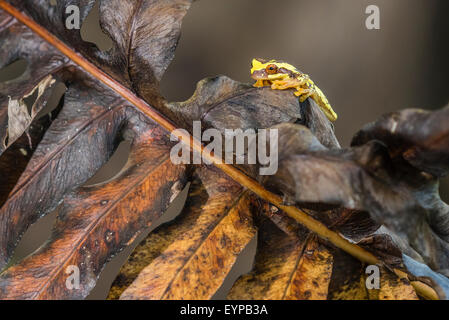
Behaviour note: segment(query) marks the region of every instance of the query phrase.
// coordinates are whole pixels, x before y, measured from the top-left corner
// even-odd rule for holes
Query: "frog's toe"
[[[308,95],[304,95],[300,97],[299,100],[302,104],[305,100],[306,102],[306,99],[310,96]]]
[[[253,85],[253,87],[263,87],[264,85],[263,80],[257,80]]]

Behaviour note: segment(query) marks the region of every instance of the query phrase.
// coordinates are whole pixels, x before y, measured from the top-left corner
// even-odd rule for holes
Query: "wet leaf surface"
[[[168,205],[181,190],[185,171],[183,166],[174,166],[170,160],[167,152],[170,148],[166,132],[149,123],[141,123],[138,114],[133,120],[138,123],[130,123],[132,134],[138,134],[132,144],[130,157],[122,171],[110,181],[96,185],[82,187],[66,196],[58,217],[51,239],[35,253],[2,274],[0,279],[0,298],[5,299],[62,299],[85,298],[93,287],[105,263],[138,235],[140,231],[147,227],[163,213]],[[71,265],[80,269],[80,290],[72,290],[66,287],[67,269]]]
[[[60,202],[65,194],[86,181],[106,162],[117,144],[118,131],[127,105],[120,99],[113,95],[93,81],[86,79],[84,83],[79,82],[70,86],[65,96],[64,107],[46,132],[13,189],[4,193],[9,196],[0,209],[0,226],[1,230],[0,253],[0,268],[4,267],[11,255],[17,242],[28,227],[43,215],[54,209]],[[103,93],[100,97],[99,92]]]

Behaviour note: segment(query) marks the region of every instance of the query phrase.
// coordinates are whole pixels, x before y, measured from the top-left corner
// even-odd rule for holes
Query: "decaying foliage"
[[[170,160],[170,133],[138,110],[110,87],[101,82],[5,11],[0,11],[0,68],[22,58],[28,61],[27,71],[17,79],[0,83],[0,271],[0,299],[83,299],[92,290],[105,264],[161,216],[188,181],[192,182],[183,212],[172,221],[158,227],[135,249],[112,285],[108,299],[210,299],[217,292],[243,249],[257,235],[258,246],[253,270],[237,280],[228,295],[229,299],[418,299],[413,282],[425,283],[436,289],[441,298],[445,298],[441,283],[412,276],[403,263],[403,253],[446,275],[449,269],[449,208],[438,196],[438,179],[449,172],[449,107],[438,111],[408,110],[392,113],[365,127],[355,135],[351,148],[341,149],[331,124],[311,100],[301,103],[290,92],[256,88],[222,76],[202,80],[190,100],[178,103],[166,102],[159,92],[159,82],[173,57],[183,18],[190,5],[190,0],[116,0],[100,1],[100,25],[114,44],[107,53],[82,40],[79,31],[64,28],[67,4],[79,5],[83,21],[96,1],[61,0],[53,7],[48,0],[27,1],[11,0],[10,4],[32,18],[40,25],[179,126],[190,130],[193,120],[202,120],[203,129],[275,128],[279,130],[279,170],[274,176],[258,176],[255,166],[244,165],[239,168],[274,193],[283,197],[286,204],[296,206],[331,229],[374,254],[381,262],[381,288],[367,291],[364,264],[302,226],[275,207],[232,180],[216,167],[175,165]],[[11,266],[10,259],[21,236],[32,224],[56,208],[58,216],[51,238],[33,254]],[[111,156],[119,142],[125,140],[131,143],[131,152],[125,167],[109,181],[89,186],[83,185]],[[49,116],[37,117],[47,102],[56,80],[68,86],[63,101]],[[78,265],[81,275],[81,290],[67,290],[65,270],[68,265]],[[29,110],[23,99],[35,94],[37,99]]]

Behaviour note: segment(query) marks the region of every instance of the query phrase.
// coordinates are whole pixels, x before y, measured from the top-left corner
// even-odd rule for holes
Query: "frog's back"
[[[336,121],[337,119],[337,115],[333,110],[328,100],[320,88],[318,88],[312,81],[313,85],[314,93],[312,96],[313,100],[320,106],[328,118],[332,121]]]

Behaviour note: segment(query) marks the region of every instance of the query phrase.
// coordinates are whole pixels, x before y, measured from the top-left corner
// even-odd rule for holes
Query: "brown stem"
[[[314,219],[298,208],[294,206],[284,206],[281,197],[267,190],[260,184],[233,166],[223,162],[221,158],[206,151],[204,155],[210,161],[238,183],[252,191],[260,197],[278,207],[285,212],[291,217],[321,237],[329,241],[341,249],[363,262],[370,264],[377,264],[381,262],[373,254],[358,246],[348,241],[337,233],[328,229],[325,225]],[[170,132],[178,128],[170,121],[127,88],[112,78],[49,32],[33,20],[3,0],[0,0],[0,7],[21,22],[56,48],[91,75],[109,87],[154,121]],[[187,134],[181,134],[179,137],[181,141],[193,147],[193,150],[202,154],[204,146],[198,140]],[[424,289],[420,285],[416,290],[425,291],[424,297],[437,295],[434,290],[427,285]],[[428,292],[432,290],[433,294]]]

